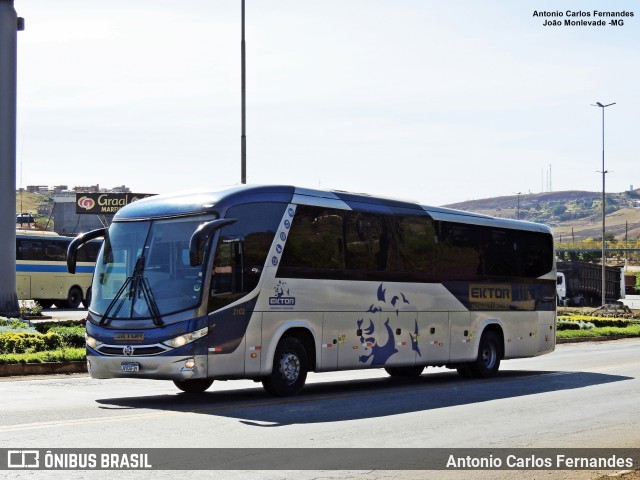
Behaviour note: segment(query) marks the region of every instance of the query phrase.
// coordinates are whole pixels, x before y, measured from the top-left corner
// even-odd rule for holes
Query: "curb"
[[[611,336],[588,337],[566,338],[556,338],[556,344],[577,343],[590,342],[594,342],[609,341],[618,340],[630,338],[638,338],[638,335],[613,335]]]
[[[69,361],[65,362],[53,362],[29,364],[6,364],[0,365],[0,377],[20,376],[29,375],[45,375],[60,374],[83,373],[87,373],[87,366],[85,361]]]

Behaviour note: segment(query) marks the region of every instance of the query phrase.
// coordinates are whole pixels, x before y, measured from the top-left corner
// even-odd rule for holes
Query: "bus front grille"
[[[170,349],[167,347],[156,344],[157,345],[131,346],[122,346],[104,345],[96,349],[98,352],[104,355],[115,356],[130,356],[134,357],[141,356],[147,356],[160,354],[165,352]]]

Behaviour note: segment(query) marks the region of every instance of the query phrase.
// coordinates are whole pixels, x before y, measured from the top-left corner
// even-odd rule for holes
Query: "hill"
[[[525,220],[546,224],[551,226],[557,239],[578,241],[590,238],[600,239],[602,235],[602,220],[601,193],[582,191],[561,191],[488,198],[445,205],[446,207],[486,214],[492,216]],[[606,226],[607,238],[612,236],[619,240],[624,240],[626,232],[630,240],[640,238],[640,188],[634,191],[619,193],[608,193],[606,197]],[[17,192],[16,196],[17,210],[34,213],[40,224],[52,223],[42,208],[50,204],[52,196]]]
[[[475,212],[506,218],[513,218],[547,224],[553,228],[556,238],[580,240],[602,237],[602,194],[597,192],[574,191],[534,193],[467,201],[446,205],[446,207]],[[640,189],[628,192],[606,194],[606,238],[613,237],[623,241],[626,233],[631,240],[640,237]]]
[[[37,225],[41,228],[47,227],[49,229],[53,228],[53,223],[49,213],[51,211],[52,203],[52,199],[50,194],[42,194],[17,191],[16,194],[16,213],[30,213],[35,216]]]

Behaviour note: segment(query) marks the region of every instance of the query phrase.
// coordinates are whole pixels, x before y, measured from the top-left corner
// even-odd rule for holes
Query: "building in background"
[[[26,186],[28,192],[51,196],[48,204],[44,203],[38,207],[38,214],[48,218],[47,229],[52,230],[61,235],[70,236],[108,226],[111,222],[115,213],[123,206],[144,197],[150,194],[135,194],[127,187],[123,185],[109,189],[100,188],[99,184],[88,186],[79,186],[69,189],[67,185],[60,185],[52,187],[40,185]]]
[[[76,191],[68,191],[58,193],[53,195],[52,217],[54,226],[54,231],[61,235],[73,235],[89,231],[108,226],[111,222],[113,215],[76,214]]]

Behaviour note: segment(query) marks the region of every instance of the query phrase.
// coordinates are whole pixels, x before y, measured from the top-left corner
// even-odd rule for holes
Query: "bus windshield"
[[[201,216],[177,219],[125,222],[116,222],[111,225],[102,250],[98,258],[92,287],[93,295],[90,310],[103,316],[103,321],[114,319],[152,319],[157,323],[161,323],[161,317],[196,307],[201,303],[204,265],[191,266],[189,258],[189,240],[199,225],[216,217]]]

